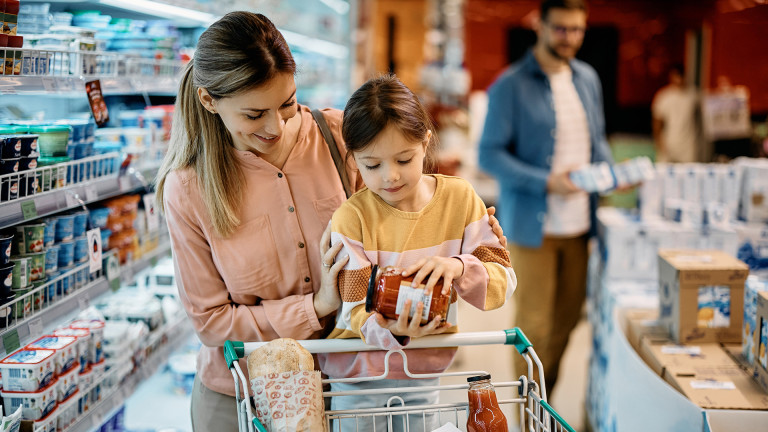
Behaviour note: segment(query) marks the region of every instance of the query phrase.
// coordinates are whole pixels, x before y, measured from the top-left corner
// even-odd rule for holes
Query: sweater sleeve
[[[222,346],[225,340],[264,341],[282,337],[307,340],[322,328],[313,306],[313,294],[287,296],[278,300],[262,301],[253,306],[234,303],[224,282],[215,265],[210,244],[201,222],[195,211],[195,204],[200,204],[199,198],[189,191],[194,185],[183,183],[176,171],[166,177],[164,200],[164,208],[171,239],[176,279],[181,301],[190,320],[203,344],[212,347]]]
[[[364,342],[386,350],[403,348],[399,341],[389,330],[379,326],[371,313],[366,312],[365,308],[366,294],[368,283],[371,273],[372,264],[365,252],[363,245],[363,231],[362,216],[347,202],[340,207],[333,215],[331,241],[333,245],[343,243],[339,256],[349,255],[350,259],[346,266],[340,271],[338,278],[338,285],[342,304],[338,314],[335,326],[328,338],[361,338]]]
[[[509,299],[516,288],[517,282],[516,275],[512,267],[507,250],[503,247],[490,227],[486,208],[482,200],[474,191],[467,182],[465,189],[467,208],[467,220],[462,241],[461,254],[455,257],[464,262],[464,274],[454,283],[454,287],[460,297],[477,308],[483,310],[490,310],[502,307],[507,299]]]

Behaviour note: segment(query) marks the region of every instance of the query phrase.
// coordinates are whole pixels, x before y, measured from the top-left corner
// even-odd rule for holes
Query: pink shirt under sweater
[[[297,142],[281,171],[250,152],[235,150],[247,184],[241,207],[241,224],[231,237],[222,238],[215,234],[193,170],[187,169],[171,173],[166,180],[164,206],[171,239],[177,283],[182,303],[203,345],[198,357],[197,371],[203,383],[208,389],[234,396],[233,378],[226,366],[222,351],[224,341],[268,341],[277,338],[311,339],[319,337],[325,323],[317,318],[313,305],[313,294],[320,288],[321,268],[319,241],[333,213],[346,198],[329,150],[308,108],[301,106],[302,123]],[[324,113],[343,157],[345,153],[340,131],[342,111],[328,109]],[[348,168],[348,174],[354,190],[361,185],[358,173]]]

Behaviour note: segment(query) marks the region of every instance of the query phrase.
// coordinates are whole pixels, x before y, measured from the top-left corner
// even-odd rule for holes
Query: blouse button
[[[288,208],[289,212],[294,212],[294,210],[295,210],[293,206],[291,206]]]
[[[308,283],[310,282],[310,278],[308,277],[306,277],[305,276],[304,281]]]
[[[281,178],[283,177],[283,174],[282,173],[278,173],[278,177]]]
[[[301,248],[304,248],[305,246],[306,245],[302,242],[299,242],[298,246]]]

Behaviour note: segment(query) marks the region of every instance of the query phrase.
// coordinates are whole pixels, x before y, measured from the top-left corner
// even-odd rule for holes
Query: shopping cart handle
[[[259,418],[254,417],[253,419],[253,423],[256,431],[259,432],[269,432],[262,424],[258,419]]]
[[[241,358],[245,356],[244,349],[244,342],[232,341],[226,340],[224,346],[224,354],[225,358],[228,368],[232,369],[232,364]]]
[[[516,327],[512,329],[504,330],[507,338],[505,344],[508,345],[514,345],[517,350],[520,354],[524,354],[532,345],[520,328]]]

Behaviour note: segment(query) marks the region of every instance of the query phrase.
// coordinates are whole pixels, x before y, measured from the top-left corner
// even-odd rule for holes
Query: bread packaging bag
[[[293,339],[284,338],[274,340],[255,350],[248,357],[248,369],[253,398],[255,415],[269,432],[286,432],[301,431],[323,432],[327,431],[324,419],[324,405],[320,372],[314,370],[314,362],[311,354]]]

